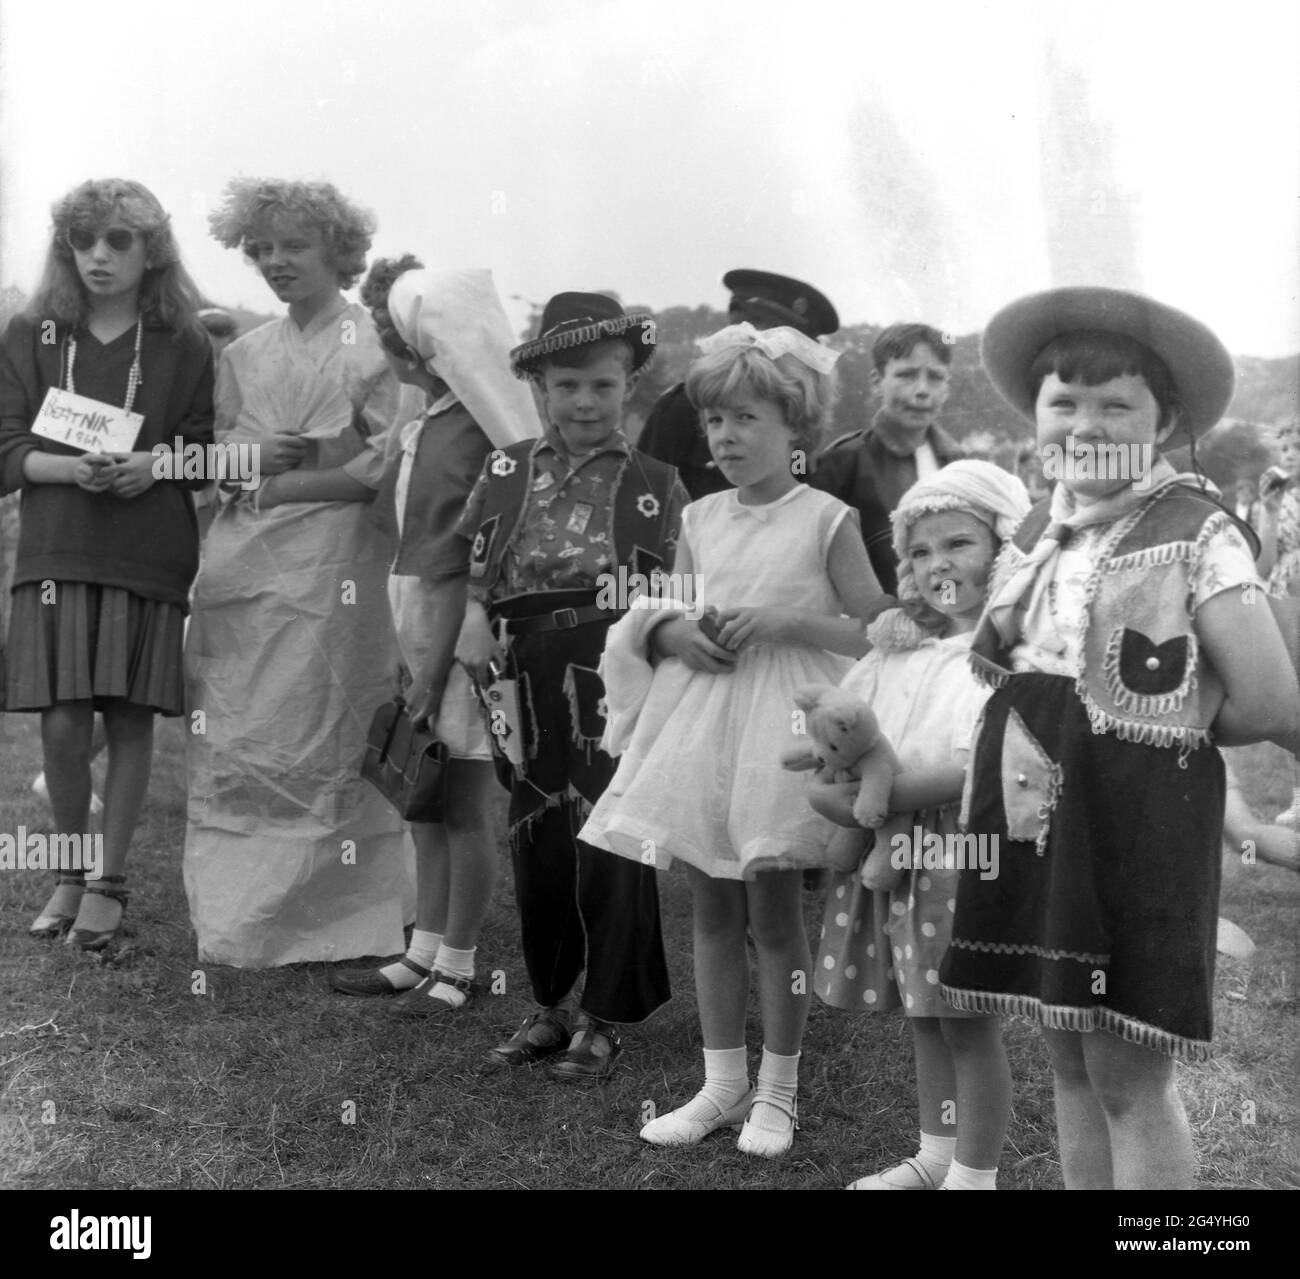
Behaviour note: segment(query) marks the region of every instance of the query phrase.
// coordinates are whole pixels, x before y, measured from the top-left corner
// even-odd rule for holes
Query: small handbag
[[[447,748],[429,732],[415,729],[403,698],[396,697],[376,710],[368,731],[366,749],[361,768],[361,776],[371,782],[405,820],[420,823],[441,822],[443,818],[442,799]]]

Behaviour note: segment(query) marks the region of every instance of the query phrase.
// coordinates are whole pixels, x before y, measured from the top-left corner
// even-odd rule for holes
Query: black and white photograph
[[[1300,1189],[1300,10],[1292,3],[760,0],[239,1],[0,4],[0,1188],[43,1193],[21,1240],[34,1257],[79,1249],[175,1263],[182,1253],[172,1190],[1103,1190],[1146,1193],[1045,1210],[1093,1253],[1251,1251],[1277,1201],[1227,1193]],[[907,1232],[1027,1220],[997,1199],[940,1211],[915,1194],[888,1210]],[[275,1220],[274,1198],[241,1196],[229,1221]]]

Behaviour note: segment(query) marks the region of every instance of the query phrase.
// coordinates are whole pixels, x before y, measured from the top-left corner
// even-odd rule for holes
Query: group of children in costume
[[[424,394],[425,413],[389,440],[390,508],[399,548],[389,589],[416,719],[433,724],[453,757],[447,822],[417,833],[417,924],[408,953],[395,964],[335,975],[342,991],[398,995],[390,1007],[418,1014],[462,1008],[474,994],[473,945],[495,878],[485,831],[488,737],[474,693],[500,676],[518,692],[517,715],[494,723],[497,770],[510,787],[509,831],[523,954],[538,1009],[487,1058],[505,1069],[549,1059],[557,1079],[601,1081],[621,1049],[619,1026],[644,1020],[669,998],[655,874],[681,860],[690,879],[705,1081],[693,1098],[641,1129],[653,1145],[694,1145],[722,1127],[739,1127],[741,1151],[777,1157],[794,1141],[800,1048],[812,989],[830,1004],[870,1012],[902,1006],[914,1032],[920,1135],[917,1154],[854,1183],[858,1189],[993,1189],[1013,1092],[997,1019],[1012,1012],[1040,1022],[1051,1051],[1065,1182],[1069,1188],[1183,1186],[1192,1180],[1190,1132],[1174,1084],[1173,1063],[1208,1055],[1223,794],[1220,746],[1267,740],[1300,751],[1300,689],[1244,534],[1193,475],[1177,475],[1158,451],[1192,441],[1221,417],[1233,387],[1232,360],[1208,328],[1168,306],[1112,289],[1062,289],[1020,300],[997,314],[984,332],[984,367],[1058,469],[1052,497],[1032,510],[1022,482],[991,464],[961,460],[928,474],[903,495],[892,516],[898,599],[884,599],[850,506],[797,478],[829,405],[834,352],[794,329],[732,325],[707,340],[685,383],[718,470],[733,487],[688,505],[674,470],[627,445],[620,423],[638,374],[654,351],[654,320],[594,293],[560,293],[546,305],[538,337],[505,354],[503,317],[485,272],[431,272],[409,259],[372,269],[366,296],[395,376]],[[826,866],[835,827],[855,827],[852,783],[806,781],[781,767],[782,748],[798,744],[797,690],[829,681],[870,703],[900,762],[888,808],[919,836],[977,833],[997,842],[996,874],[914,862],[892,893],[868,892],[856,870],[832,877],[817,955],[803,925],[803,872]],[[51,793],[71,793],[49,749],[65,729],[89,738],[91,706],[138,694],[100,685],[104,646],[68,657],[92,669],[85,687],[60,665],[87,624],[16,607],[10,634],[10,705],[44,711]],[[28,432],[42,390],[62,378],[22,322],[6,338],[0,456],[7,488],[62,484],[131,496],[128,465],[64,455]],[[80,257],[118,251],[112,207],[71,246],[90,295],[90,333],[96,333],[95,275]],[[745,1035],[750,939],[754,944],[764,1044],[752,1084]],[[609,605],[603,586],[661,573],[668,589]],[[113,768],[129,730],[115,714],[109,723],[110,797],[126,784]],[[125,615],[113,644],[140,645],[157,627]],[[202,419],[209,369],[176,399]],[[502,378],[508,367],[536,391],[544,423]],[[1097,464],[1115,445],[1143,462],[1133,473]],[[91,608],[115,607],[110,574],[89,591]],[[71,829],[84,814],[89,787],[65,800]],[[50,525],[49,577],[61,578],[58,537]],[[69,909],[56,898],[42,916],[52,929]]]

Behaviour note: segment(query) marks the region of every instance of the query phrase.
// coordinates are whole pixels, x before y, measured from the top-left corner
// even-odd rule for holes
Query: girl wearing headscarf
[[[876,1175],[860,1178],[851,1190],[994,1189],[997,1163],[1009,1120],[1011,1083],[997,1016],[957,1012],[942,1000],[937,973],[949,941],[960,863],[996,875],[996,863],[975,863],[989,845],[958,835],[958,810],[975,723],[986,696],[969,667],[969,648],[996,555],[1030,509],[1022,481],[989,462],[962,459],[909,488],[891,518],[902,606],[882,613],[866,632],[874,648],[846,676],[841,686],[871,705],[902,766],[890,797],[891,816],[875,837],[888,842],[892,865],[903,876],[890,894],[867,891],[858,872],[839,875],[830,887],[814,988],[826,1004],[878,1013],[903,1006],[913,1033],[921,1138],[917,1154]],[[833,819],[852,826],[853,785],[846,794],[848,810],[828,807],[814,794],[814,806]]]
[[[489,798],[494,785],[489,738],[465,667],[481,667],[491,657],[475,644],[491,634],[486,624],[464,627],[470,544],[455,528],[489,451],[540,436],[541,427],[531,395],[509,372],[510,329],[488,270],[431,271],[409,256],[375,262],[362,289],[392,370],[401,381],[424,394],[426,409],[393,437],[386,477],[373,511],[399,542],[387,590],[408,676],[407,706],[418,726],[429,726],[448,749],[443,822],[411,825],[416,848],[417,913],[410,944],[403,958],[382,967],[336,972],[332,982],[340,992],[364,996],[399,994],[385,1009],[394,1016],[421,1017],[462,1009],[473,998],[476,940],[489,906],[497,874],[496,847],[490,831]]]

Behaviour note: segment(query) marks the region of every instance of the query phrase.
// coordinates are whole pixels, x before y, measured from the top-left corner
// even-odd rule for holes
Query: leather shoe
[[[385,1014],[396,1018],[422,1018],[462,1010],[472,1002],[478,990],[472,979],[452,975],[433,969],[427,977],[416,986],[404,992],[382,1009]],[[465,996],[464,1001],[458,1004],[451,1003],[433,992],[439,984],[454,988]]]
[[[368,997],[398,994],[400,990],[383,974],[383,967],[391,966],[386,964],[379,968],[335,970],[331,972],[331,983],[334,990],[349,995]],[[406,957],[402,957],[399,962],[423,979],[428,977],[430,971]]]
[[[500,1067],[515,1067],[532,1064],[546,1057],[562,1051],[567,1047],[572,1031],[572,1027],[568,1013],[558,1008],[540,1010],[529,1015],[510,1039],[492,1048],[485,1056],[486,1065]],[[535,1043],[529,1033],[535,1026],[546,1028],[550,1033],[542,1043]]]
[[[549,1068],[552,1078],[562,1082],[589,1083],[603,1083],[612,1073],[614,1060],[621,1049],[621,1040],[615,1026],[584,1016],[579,1020],[567,1052]],[[603,1039],[608,1048],[607,1052],[598,1054],[595,1050]]]

